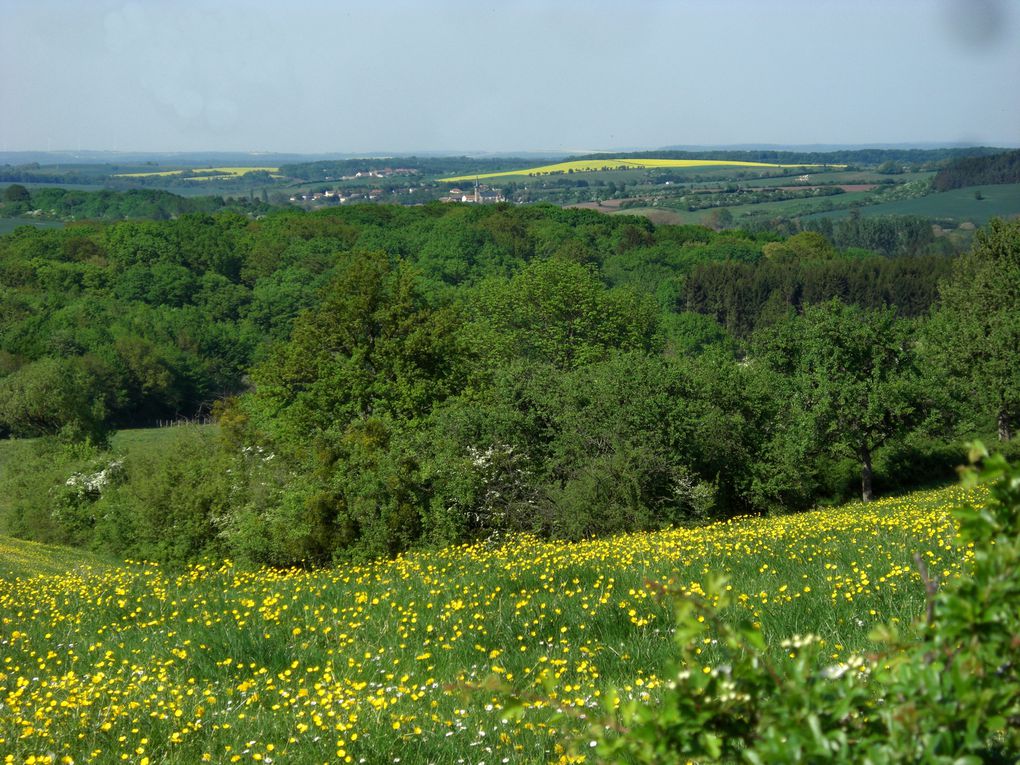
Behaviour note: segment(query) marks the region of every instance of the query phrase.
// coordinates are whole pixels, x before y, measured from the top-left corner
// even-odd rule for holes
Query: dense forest
[[[228,211],[258,214],[268,212],[270,206],[265,202],[244,197],[226,199],[216,195],[185,197],[163,190],[147,189],[82,191],[53,187],[44,187],[31,190],[19,184],[13,184],[6,187],[0,202],[0,216],[12,218],[29,214],[38,219],[115,221],[129,219],[165,220],[188,213],[210,213]]]
[[[519,530],[566,538],[785,509],[923,483],[954,474],[961,438],[983,432],[1009,439],[1020,415],[1020,384],[1012,360],[1020,341],[1020,224],[997,221],[977,235],[972,251],[957,255],[915,219],[851,220],[794,235],[651,224],[647,219],[555,207],[432,205],[419,207],[357,206],[312,213],[281,209],[259,217],[232,212],[186,214],[164,221],[71,224],[60,230],[20,229],[0,239],[0,436],[35,437],[78,456],[84,475],[102,476],[103,490],[53,482],[56,459],[42,446],[32,469],[0,486],[12,499],[0,530],[173,562],[224,554],[255,562],[282,564],[395,554],[415,546],[490,538]],[[215,415],[218,436],[199,431],[163,458],[121,463],[103,452],[110,431],[198,414]]]

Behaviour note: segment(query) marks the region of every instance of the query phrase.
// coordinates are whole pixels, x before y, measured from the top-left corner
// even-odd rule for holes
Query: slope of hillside
[[[45,575],[64,575],[74,572],[92,574],[100,574],[110,568],[112,564],[104,558],[78,549],[55,545],[49,545],[6,537],[0,537],[0,579],[13,580]]]
[[[959,576],[968,554],[957,548],[948,509],[969,495],[958,487],[818,512],[600,539],[571,544],[522,538],[500,545],[479,544],[413,554],[365,565],[316,570],[238,570],[230,564],[197,565],[177,576],[145,563],[77,570],[30,580],[0,581],[0,617],[8,660],[0,677],[0,745],[21,761],[50,752],[76,761],[190,762],[247,760],[375,762],[557,762],[561,737],[584,729],[583,713],[599,707],[610,685],[627,698],[653,700],[673,648],[671,605],[656,598],[649,582],[665,582],[698,594],[709,576],[725,574],[737,596],[737,609],[751,616],[775,651],[791,634],[817,633],[835,661],[868,647],[871,627],[886,620],[908,622],[923,611],[924,589],[911,558],[917,551],[943,579]],[[45,573],[67,568],[68,551],[3,541],[3,550],[25,551],[21,558],[5,558],[7,573]],[[726,660],[709,639],[702,654],[705,668]],[[519,716],[504,711],[510,693],[522,701]]]

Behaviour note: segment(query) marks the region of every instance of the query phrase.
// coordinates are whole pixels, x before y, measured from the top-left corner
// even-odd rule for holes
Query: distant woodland
[[[93,220],[112,221],[130,219],[168,220],[173,217],[190,213],[210,213],[224,211],[263,213],[270,209],[269,204],[243,197],[228,200],[215,195],[184,197],[164,190],[150,189],[85,191],[51,187],[36,188],[31,191],[19,184],[11,184],[4,190],[0,213],[9,218],[28,215],[39,219],[68,220]]]
[[[993,184],[1007,184],[1020,183],[1020,150],[988,156],[959,158],[938,172],[932,182],[933,188],[938,191],[943,191],[970,186]]]

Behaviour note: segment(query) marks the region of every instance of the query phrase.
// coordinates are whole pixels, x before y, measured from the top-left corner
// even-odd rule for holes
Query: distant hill
[[[1003,153],[1003,148],[983,147],[905,148],[880,148],[864,147],[833,150],[791,150],[762,147],[749,149],[693,150],[663,150],[613,154],[615,157],[638,159],[644,158],[720,160],[786,164],[822,164],[877,165],[888,162],[916,165],[932,164],[965,157],[979,157]],[[606,154],[570,157],[571,160],[594,159]]]
[[[200,167],[220,165],[235,166],[301,164],[332,161],[377,159],[391,162],[400,158],[437,158],[468,157],[486,159],[510,156],[517,160],[524,159],[550,160],[563,158],[571,152],[554,150],[502,152],[458,151],[427,151],[328,152],[316,153],[203,151],[187,152],[138,152],[89,150],[47,151],[0,151],[0,166],[18,167],[35,163],[39,165],[155,164],[159,165]]]
[[[347,156],[339,154],[308,155],[293,153],[227,152],[123,152],[82,150],[78,151],[0,151],[0,165],[22,166],[34,163],[41,165],[76,165],[153,163],[177,166],[244,165],[278,165],[290,162],[308,161],[312,159],[333,159]]]
[[[933,188],[937,191],[946,191],[963,187],[979,185],[1020,183],[1020,149],[989,156],[959,158],[937,173],[932,182]]]

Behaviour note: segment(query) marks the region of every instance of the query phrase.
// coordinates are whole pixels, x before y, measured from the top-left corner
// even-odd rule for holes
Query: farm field
[[[939,221],[958,223],[968,221],[981,226],[994,217],[1008,218],[1020,215],[1020,184],[1001,184],[968,187],[930,194],[919,198],[900,200],[859,208],[861,216],[914,215],[927,217]],[[850,210],[841,210],[810,216],[839,218],[849,216]],[[976,199],[978,192],[982,198]]]
[[[500,177],[524,177],[566,173],[585,173],[606,170],[673,168],[700,168],[723,167],[759,169],[777,168],[826,167],[831,166],[791,164],[781,164],[719,160],[663,159],[637,159],[601,158],[592,160],[576,160],[516,170],[441,178],[439,182],[459,182],[477,179],[481,180]]]
[[[837,196],[811,198],[726,206],[733,216],[734,225],[738,227],[749,219],[759,217],[798,216],[835,204],[845,204],[866,199],[870,192],[861,191],[845,193]],[[704,224],[709,221],[714,210],[723,208],[712,208],[689,211],[678,205],[674,206],[667,200],[660,205],[619,209],[612,209],[607,206],[598,209],[613,214],[643,215],[651,218],[653,222],[665,224]],[[862,207],[862,211],[872,208]]]
[[[821,173],[813,171],[809,173],[809,181],[804,185],[821,184],[845,184],[849,185],[864,184],[881,184],[891,179],[898,184],[920,180],[929,180],[936,174],[932,172],[910,172],[894,175],[884,174],[869,170],[830,170]],[[777,186],[788,185],[782,179],[768,178],[740,181],[741,186]],[[793,176],[786,181],[796,180],[797,176]]]
[[[671,187],[723,187],[734,182],[742,186],[757,185],[774,186],[794,183],[801,174],[801,165],[788,169],[767,165],[760,168],[732,166],[700,166],[657,168],[645,168],[637,167],[590,171],[570,174],[558,173],[540,176],[508,177],[507,181],[524,185],[533,190],[555,188],[558,183],[583,180],[590,185],[598,186],[610,183],[625,184],[629,187],[646,187],[649,193],[660,190],[664,182],[661,171],[668,172]],[[820,169],[812,173],[812,177],[820,181],[827,180],[838,171]],[[473,183],[475,176],[462,177],[462,183]]]
[[[209,173],[201,177],[218,176],[232,176],[245,175],[251,172],[279,172],[279,167],[190,167],[186,169],[192,172]],[[147,172],[118,172],[113,177],[148,177],[172,175],[179,175],[187,170],[178,168],[171,170],[155,170]]]
[[[0,749],[21,763],[53,753],[58,761],[160,763],[226,762],[507,763],[566,762],[558,742],[584,729],[580,715],[599,707],[610,686],[624,697],[653,701],[671,655],[671,607],[649,594],[648,582],[661,582],[697,594],[710,574],[727,574],[740,610],[750,615],[772,647],[794,634],[817,633],[834,663],[868,647],[868,631],[878,622],[913,620],[924,607],[923,587],[910,559],[918,551],[943,579],[959,575],[968,555],[957,547],[948,508],[977,496],[955,487],[798,515],[729,521],[698,528],[626,535],[571,544],[520,538],[501,545],[474,544],[323,570],[240,570],[228,563],[201,564],[177,573],[137,561],[114,567],[64,562],[64,551],[0,540],[0,630],[4,658],[0,673]],[[701,656],[707,668],[723,660],[709,639]],[[524,706],[519,716],[504,711],[511,690]]]
[[[42,183],[26,182],[19,184],[30,190],[40,188],[61,188],[69,190],[86,191],[93,191],[97,190],[96,184],[81,183],[77,184],[71,183]]]

